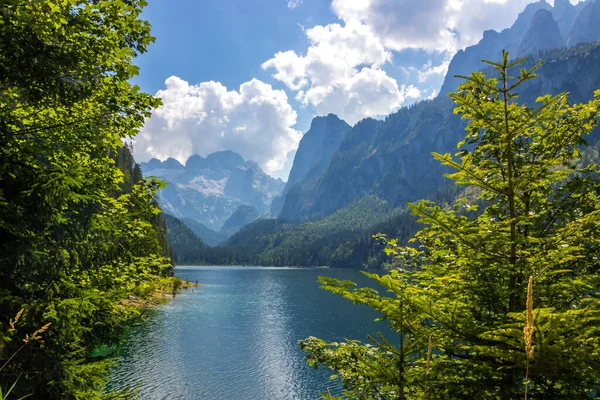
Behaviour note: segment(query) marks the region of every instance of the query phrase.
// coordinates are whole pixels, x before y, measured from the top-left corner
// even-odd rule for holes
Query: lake
[[[143,399],[191,399],[248,400],[319,399],[319,393],[331,390],[332,394],[341,394],[341,384],[336,380],[330,380],[331,371],[323,368],[316,370],[306,365],[304,353],[299,349],[298,340],[311,336],[329,340],[357,339],[367,341],[367,335],[382,331],[389,334],[386,323],[375,323],[376,313],[368,307],[356,305],[347,300],[319,288],[317,281],[319,275],[352,280],[363,286],[375,286],[374,282],[355,270],[252,267],[177,267],[176,274],[181,278],[201,283],[199,288],[185,290],[168,304],[160,307],[143,322],[130,330],[119,353],[118,363],[110,372],[111,388],[138,387]]]

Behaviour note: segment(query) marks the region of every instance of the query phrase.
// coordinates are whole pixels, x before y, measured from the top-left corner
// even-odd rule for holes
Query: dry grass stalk
[[[41,339],[41,334],[48,330],[48,329],[51,325],[51,323],[47,323],[39,329],[34,332],[31,336],[27,335],[26,336],[24,340],[23,338],[24,343],[28,343],[31,340],[37,340]]]
[[[534,317],[533,312],[533,276],[530,276],[528,284],[527,299],[526,305],[527,311],[526,324],[524,328],[524,335],[526,358],[526,365],[525,388],[525,400],[527,400],[529,379],[529,362],[533,357],[534,353],[533,338],[533,334],[534,330],[533,321]]]
[[[24,311],[24,308],[22,308],[16,315],[14,319],[10,318],[9,323],[10,327],[8,331],[13,332],[17,329],[15,329],[15,324],[18,322]]]

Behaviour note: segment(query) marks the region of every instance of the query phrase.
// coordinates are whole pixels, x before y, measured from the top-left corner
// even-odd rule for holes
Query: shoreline
[[[174,271],[178,272],[198,270],[206,268],[223,269],[261,269],[270,270],[268,269],[277,270],[275,269],[284,270],[306,270],[339,271],[344,271],[349,270],[370,273],[389,273],[390,270],[385,268],[372,268],[368,269],[360,268],[345,268],[337,267],[319,266],[315,267],[311,266],[276,266],[254,265],[180,265],[174,267]]]
[[[190,282],[175,276],[171,276],[163,278],[156,282],[151,283],[157,286],[144,296],[136,296],[133,294],[129,294],[127,298],[121,299],[118,303],[119,305],[127,307],[133,307],[140,311],[142,310],[153,309],[161,305],[165,304],[183,290],[187,289],[200,287],[200,284]]]

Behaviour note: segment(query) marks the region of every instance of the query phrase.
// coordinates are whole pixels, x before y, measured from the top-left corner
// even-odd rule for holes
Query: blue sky
[[[149,51],[137,61],[143,72],[138,81],[144,90],[155,91],[163,88],[166,77],[173,75],[190,80],[218,80],[227,86],[236,86],[259,75],[265,78],[271,75],[262,71],[260,65],[284,47],[300,50],[306,47],[307,40],[298,24],[326,24],[337,20],[331,12],[329,5],[324,1],[311,1],[313,7],[288,8],[285,1],[269,0],[228,0],[224,1],[204,0],[150,0],[142,16],[152,24],[152,33],[157,39]]]
[[[232,150],[257,162],[271,175],[286,179],[299,141],[314,116],[333,112],[352,124],[365,117],[382,117],[406,105],[435,96],[441,85],[449,62],[457,50],[478,42],[484,29],[509,27],[530,0],[150,0],[142,16],[152,24],[152,33],[157,39],[148,52],[137,59],[141,75],[134,80],[142,89],[163,98],[164,106],[156,110],[135,141],[135,155],[139,162],[154,157],[162,159],[173,157],[183,162],[192,154],[206,155],[218,150]]]

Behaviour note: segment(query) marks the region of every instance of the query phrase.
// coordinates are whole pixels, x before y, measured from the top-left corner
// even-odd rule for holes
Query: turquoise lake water
[[[352,280],[363,286],[374,286],[374,282],[354,270],[270,268],[264,267],[177,267],[176,274],[182,278],[201,283],[199,288],[185,290],[168,304],[161,307],[129,332],[119,354],[119,362],[111,371],[111,387],[116,388],[131,387],[140,389],[142,399],[189,399],[248,400],[319,399],[319,393],[331,390],[332,394],[341,394],[341,384],[336,380],[330,380],[331,371],[323,368],[316,370],[306,365],[304,353],[299,349],[297,341],[312,335],[327,340],[356,339],[366,341],[368,335],[382,331],[390,334],[385,323],[375,323],[376,313],[368,307],[355,305],[343,298],[320,289],[316,278],[320,275]]]

